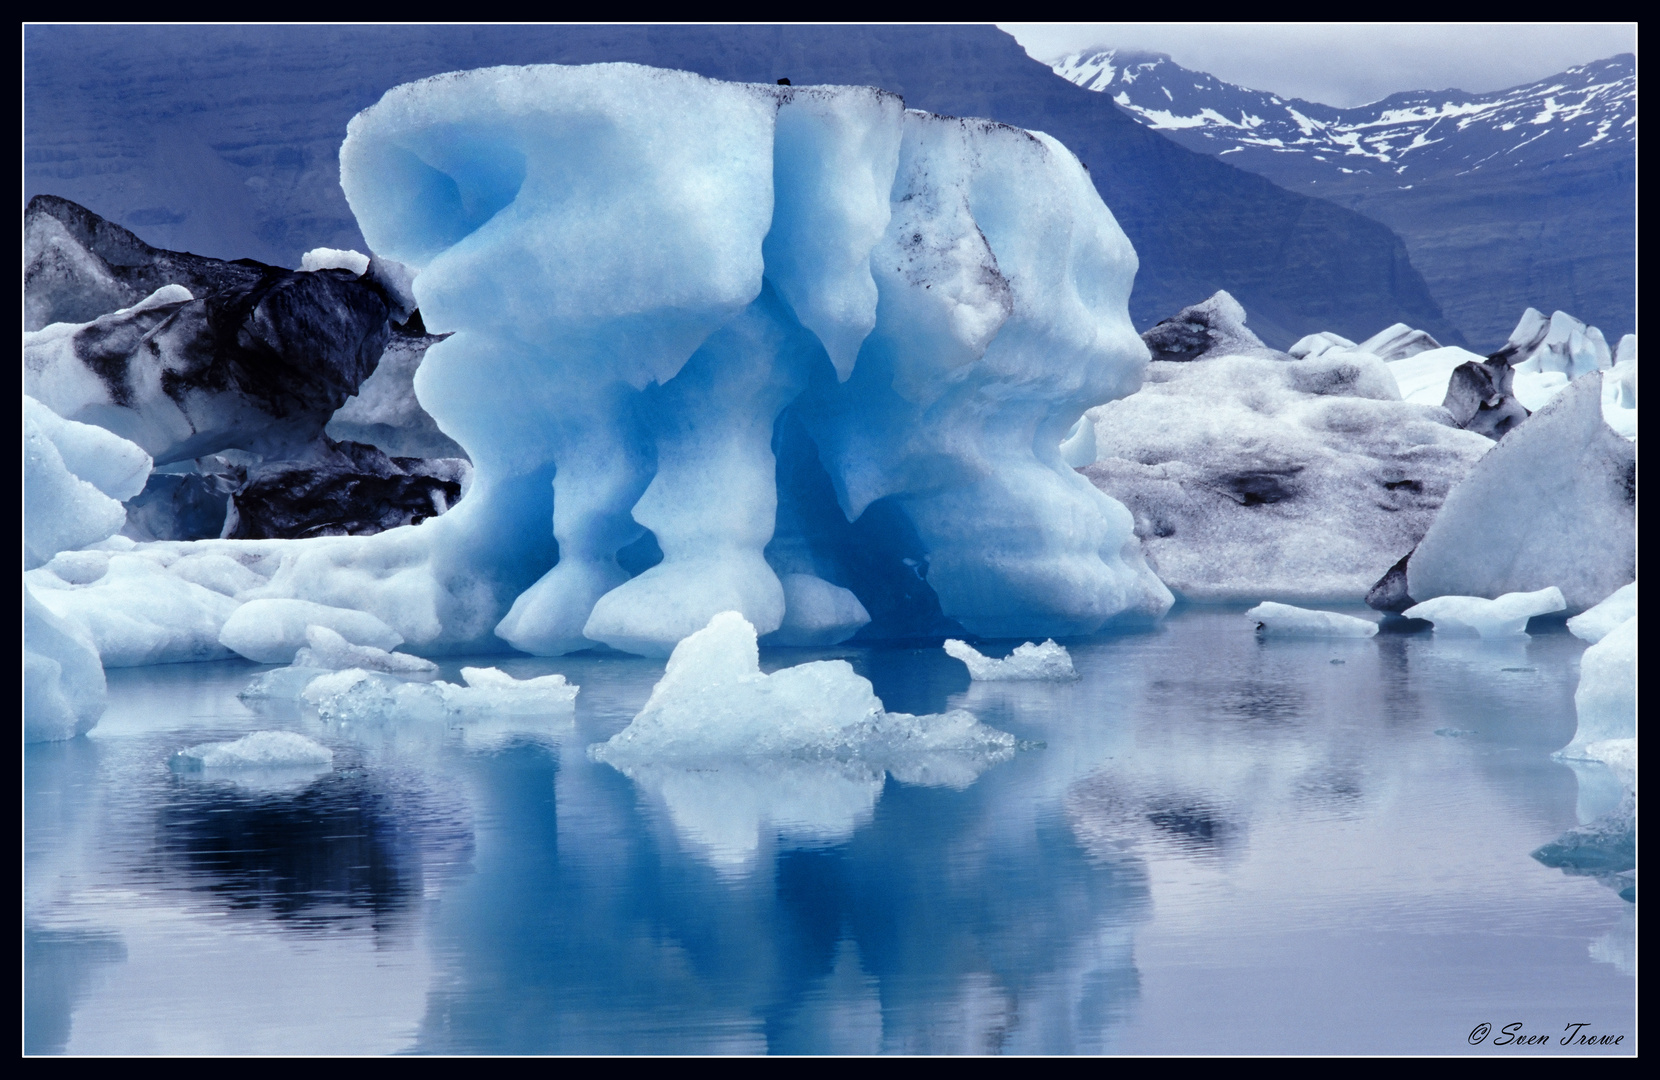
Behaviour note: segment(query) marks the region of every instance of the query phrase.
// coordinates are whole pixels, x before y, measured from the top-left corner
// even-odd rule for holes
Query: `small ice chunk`
[[[307,685],[300,696],[317,707],[322,718],[338,722],[369,721],[390,719],[441,720],[481,713],[538,716],[573,712],[579,687],[569,684],[561,673],[519,681],[495,668],[463,668],[464,687],[442,681],[426,684],[403,682],[384,673],[355,668],[319,676]]]
[[[1441,596],[1413,606],[1402,613],[1406,618],[1430,620],[1438,633],[1473,633],[1485,638],[1524,636],[1527,622],[1532,617],[1563,610],[1568,607],[1559,588],[1551,586],[1534,592],[1506,593],[1493,600],[1470,596]]]
[[[723,612],[677,645],[646,706],[626,728],[606,743],[590,747],[590,756],[622,768],[625,764],[752,757],[858,758],[879,760],[898,776],[909,759],[931,759],[933,755],[958,753],[999,758],[1013,753],[1014,737],[980,723],[971,713],[958,710],[946,714],[919,716],[886,712],[869,683],[844,660],[814,662],[761,674],[755,628],[737,612]]]
[[[1637,614],[1637,600],[1636,583],[1632,582],[1622,587],[1591,608],[1567,621],[1567,629],[1577,637],[1594,644],[1602,640],[1606,635]]]
[[[564,675],[558,673],[519,680],[496,668],[465,667],[460,670],[466,687],[459,687],[446,683],[438,684],[451,704],[458,709],[537,715],[561,711],[572,707],[580,688],[568,683]]]
[[[367,613],[295,599],[257,599],[242,605],[225,622],[219,637],[221,644],[246,658],[263,663],[291,663],[300,648],[307,644],[306,629],[314,625],[332,629],[353,644],[371,646],[388,652],[403,643],[403,638],[380,620]]]
[[[326,765],[333,762],[333,752],[315,741],[297,733],[282,731],[258,731],[234,741],[198,744],[177,752],[172,759],[173,771],[197,771],[209,769],[263,769]]]
[[[392,652],[370,646],[355,645],[337,632],[325,626],[311,624],[305,631],[307,645],[296,652],[293,666],[335,671],[356,668],[387,673],[416,681],[430,681],[437,678],[439,665],[420,657]]]
[[[1278,636],[1327,637],[1373,637],[1378,631],[1378,624],[1370,620],[1328,611],[1311,610],[1280,603],[1265,601],[1246,612],[1246,616],[1257,624],[1266,634]]]
[[[971,679],[975,681],[1063,681],[1077,678],[1070,656],[1066,649],[1051,639],[1039,644],[1029,642],[1018,646],[1006,659],[993,659],[985,656],[963,641],[952,639],[944,642],[945,652],[968,666]]]
[[[347,270],[360,277],[368,271],[370,263],[370,257],[354,250],[347,250],[319,247],[306,252],[302,257],[300,270],[312,272],[330,269],[342,269]]]
[[[240,700],[247,701],[271,700],[276,701],[298,699],[313,680],[332,673],[329,669],[292,665],[266,671],[257,676],[237,695]]]
[[[1636,738],[1636,667],[1637,617],[1631,616],[1581,655],[1579,684],[1574,695],[1578,724],[1574,738],[1562,754],[1569,757],[1583,756],[1590,745],[1599,741]]]

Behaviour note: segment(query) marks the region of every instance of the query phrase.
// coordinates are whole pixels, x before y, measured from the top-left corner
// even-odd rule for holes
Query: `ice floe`
[[[944,642],[944,652],[964,663],[968,668],[971,679],[975,681],[1054,681],[1071,680],[1077,677],[1070,655],[1065,648],[1052,640],[1047,640],[1040,644],[1028,642],[1017,647],[1004,659],[988,658],[962,640],[949,639]]]

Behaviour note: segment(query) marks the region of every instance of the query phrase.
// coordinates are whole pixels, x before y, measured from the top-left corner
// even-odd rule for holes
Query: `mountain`
[[[338,185],[337,151],[348,120],[397,84],[452,70],[503,64],[629,61],[745,81],[876,85],[900,93],[910,107],[948,114],[986,117],[1052,134],[1078,154],[1141,257],[1131,316],[1143,328],[1224,288],[1240,300],[1262,339],[1281,348],[1308,332],[1333,330],[1358,340],[1400,320],[1455,344],[1463,338],[1440,311],[1398,237],[1377,221],[1173,143],[1127,115],[1108,99],[1058,78],[1005,34],[990,26],[481,26],[31,26],[25,28],[25,194],[49,193],[75,200],[163,248],[291,265],[311,246],[364,247]]]
[[[1188,149],[1210,153],[1294,191],[1317,195],[1390,225],[1403,239],[1443,309],[1482,348],[1498,346],[1523,308],[1564,309],[1621,335],[1635,328],[1635,57],[1628,53],[1587,64],[1532,83],[1482,95],[1453,90],[1404,92],[1360,107],[1341,109],[1241,87],[1177,65],[1165,54],[1103,48],[1065,57],[1053,66],[1062,77],[1112,98],[1127,114]]]

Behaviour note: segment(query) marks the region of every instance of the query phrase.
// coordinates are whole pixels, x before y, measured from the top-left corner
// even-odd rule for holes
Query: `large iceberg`
[[[1268,350],[1244,327],[1242,310],[1224,293],[1147,331],[1155,357],[1141,392],[1091,409],[1062,451],[1098,488],[1130,507],[1150,560],[1169,587],[1188,600],[1359,601],[1377,578],[1427,531],[1443,499],[1494,444],[1486,437],[1458,429],[1440,407],[1404,402],[1386,363],[1328,341],[1304,342],[1301,360]]]
[[[1634,444],[1615,433],[1603,420],[1603,372],[1592,370],[1497,445],[1446,498],[1445,503],[1404,567],[1406,596],[1419,601],[1445,595],[1497,597],[1502,594],[1560,587],[1570,614],[1584,611],[1636,577],[1635,503],[1636,468]]]
[[[896,96],[868,88],[755,86],[621,64],[485,69],[399,86],[351,122],[341,154],[343,188],[373,251],[417,270],[412,289],[432,342],[413,380],[416,393],[446,435],[465,447],[476,469],[465,502],[421,528],[311,542],[276,573],[269,593],[372,612],[422,652],[488,647],[494,639],[543,655],[605,645],[660,656],[722,610],[740,610],[761,633],[809,643],[849,636],[874,614],[892,624],[929,615],[982,635],[1086,634],[1121,614],[1161,615],[1172,599],[1143,561],[1130,514],[1065,466],[1057,446],[1084,408],[1136,390],[1147,359],[1125,307],[1137,258],[1076,158],[1052,138],[994,123],[908,112]]]

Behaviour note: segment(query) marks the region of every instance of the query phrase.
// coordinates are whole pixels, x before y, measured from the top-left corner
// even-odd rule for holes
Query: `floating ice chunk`
[[[315,680],[331,673],[330,669],[293,665],[263,672],[252,680],[237,696],[242,701],[281,701],[299,699],[307,687]]]
[[[1492,448],[1448,495],[1406,566],[1406,593],[1418,600],[1444,595],[1487,596],[1559,586],[1572,614],[1588,608],[1636,577],[1635,446],[1612,432],[1602,418],[1602,374],[1594,372],[1580,379]]]
[[[966,664],[973,681],[1062,681],[1078,678],[1066,648],[1050,639],[1040,644],[1028,642],[1019,646],[1005,659],[988,658],[963,641],[952,639],[944,642],[944,652]]]
[[[96,649],[83,628],[52,613],[25,584],[24,659],[24,742],[54,741],[72,738],[93,728],[106,706],[106,682]]]
[[[479,470],[470,510],[417,538],[330,546],[305,569],[335,584],[388,561],[429,579],[430,632],[396,627],[419,644],[484,643],[487,605],[500,639],[548,655],[606,644],[659,656],[722,610],[738,609],[765,632],[779,628],[787,612],[782,586],[765,556],[782,498],[771,443],[779,412],[797,400],[828,484],[814,510],[856,519],[882,498],[896,537],[916,534],[932,555],[927,581],[945,615],[984,635],[1087,633],[1127,610],[1160,615],[1172,600],[1140,556],[1129,515],[1066,468],[1054,450],[1081,406],[1133,392],[1147,359],[1126,311],[1136,256],[1074,154],[1044,134],[906,110],[895,96],[867,88],[745,86],[626,64],[500,68],[454,73],[399,87],[352,120],[341,153],[341,183],[370,247],[410,263],[425,325],[452,335],[429,349],[412,384],[444,432],[463,444]],[[664,562],[631,577],[615,556],[640,538],[643,524],[655,534]],[[826,553],[835,566],[789,568],[864,590],[866,564]]]
[[[1580,678],[1575,697],[1578,725],[1573,741],[1561,752],[1565,756],[1583,756],[1589,745],[1600,741],[1636,738],[1636,672],[1637,617],[1632,616],[1584,651],[1580,663]]]
[[[520,714],[539,715],[567,710],[573,707],[580,688],[568,683],[564,675],[558,673],[526,679],[516,679],[496,668],[465,667],[460,670],[466,687],[445,683],[437,684],[453,707],[463,710],[485,710]]]
[[[785,612],[783,624],[765,639],[768,645],[799,646],[830,645],[845,641],[871,620],[868,612],[852,592],[809,574],[795,573],[780,575],[785,597]]]
[[[1525,593],[1508,593],[1491,600],[1479,597],[1445,595],[1417,604],[1402,613],[1405,617],[1433,621],[1437,633],[1473,633],[1487,639],[1524,635],[1527,622],[1532,617],[1564,610],[1567,606],[1560,589],[1552,586],[1541,590]]]
[[[1581,639],[1593,644],[1602,640],[1606,635],[1637,614],[1637,584],[1633,582],[1620,588],[1605,599],[1583,613],[1568,620],[1566,625],[1569,631]]]
[[[965,711],[923,716],[886,712],[868,682],[843,661],[821,661],[761,674],[755,628],[735,612],[724,612],[678,644],[645,707],[623,731],[589,750],[592,757],[615,765],[755,757],[860,758],[885,764],[920,761],[933,755],[959,753],[998,759],[1014,752],[1014,737],[988,727]]]
[[[302,257],[300,270],[305,271],[318,271],[330,269],[342,269],[347,270],[360,277],[368,271],[370,263],[370,257],[354,250],[346,250],[321,247],[307,251]]]
[[[322,765],[332,764],[334,752],[311,739],[297,733],[284,731],[258,731],[234,741],[198,744],[177,752],[171,761],[174,771],[197,771],[209,769],[264,769]]]
[[[1246,612],[1246,616],[1253,621],[1267,634],[1279,636],[1322,637],[1372,637],[1378,633],[1378,624],[1369,620],[1334,612],[1312,610],[1275,602],[1263,602]]]
[[[249,659],[264,663],[288,663],[293,661],[298,650],[307,643],[306,630],[314,624],[332,629],[353,644],[364,645],[388,651],[403,643],[403,638],[380,620],[366,613],[295,599],[256,599],[242,605],[224,623],[218,639],[224,646]]]
[[[387,673],[415,681],[430,681],[436,678],[439,671],[438,665],[420,657],[392,652],[371,646],[355,645],[340,634],[326,626],[310,625],[305,630],[306,645],[296,652],[292,666],[329,670],[362,669]]]
[[[317,707],[322,718],[338,722],[364,722],[390,719],[445,720],[480,713],[540,716],[572,713],[579,688],[566,682],[561,673],[519,681],[495,668],[463,668],[464,687],[445,682],[410,683],[383,673],[356,668],[329,673],[310,681],[300,696]]]

